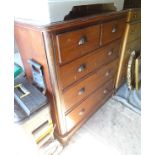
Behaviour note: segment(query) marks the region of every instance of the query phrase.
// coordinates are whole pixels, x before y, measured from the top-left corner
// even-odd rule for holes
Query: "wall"
[[[24,18],[35,21],[36,22],[40,22],[46,24],[52,22],[60,21],[63,20],[65,14],[66,16],[72,8],[73,6],[78,5],[90,4],[103,3],[109,3],[114,2],[115,6],[116,6],[117,10],[121,10],[123,8],[124,0],[38,0],[15,0],[15,17],[22,18]]]

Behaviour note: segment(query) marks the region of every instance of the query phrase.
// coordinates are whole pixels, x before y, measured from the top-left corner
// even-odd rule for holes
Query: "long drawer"
[[[65,107],[65,111],[69,110],[72,107],[78,104],[83,100],[90,94],[94,91],[96,90],[102,85],[107,82],[110,78],[114,77],[114,76],[116,72],[117,67],[116,66],[118,65],[118,61],[116,58],[116,60],[107,65],[102,67],[98,70],[92,75],[87,78],[86,78],[80,82],[74,85],[63,93],[63,98]]]
[[[104,45],[108,43],[121,37],[125,29],[125,20],[127,19],[118,19],[120,20],[115,20],[105,23],[103,23],[102,28],[102,44]]]
[[[62,64],[68,62],[81,56],[92,51],[100,46],[100,25],[96,25],[94,26],[89,26],[89,27],[77,30],[64,33],[60,34],[59,33],[56,37],[57,41],[59,60],[59,63]]]
[[[119,53],[120,44],[120,40],[117,40],[113,42],[102,48],[101,48],[90,54],[76,60],[70,63],[60,67],[60,72],[61,88],[62,89],[66,88],[66,87],[75,82],[89,73],[93,71],[97,68],[98,68],[102,65],[107,64],[113,60],[118,57]]]
[[[112,94],[113,87],[114,81],[113,79],[111,80],[101,87],[95,92],[91,95],[77,107],[67,115],[66,116],[66,121],[67,131],[69,131],[76,125],[81,121],[87,118],[88,118],[89,115],[96,110],[99,105],[100,104],[104,103]]]

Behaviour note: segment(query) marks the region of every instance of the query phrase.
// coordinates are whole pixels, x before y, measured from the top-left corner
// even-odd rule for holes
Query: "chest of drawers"
[[[124,31],[127,12],[125,11],[119,11],[121,12],[116,12],[104,14],[68,21],[47,25],[45,26],[29,24],[25,22],[15,21],[15,38],[24,64],[27,77],[31,80],[32,77],[30,67],[28,63],[28,59],[33,59],[42,65],[43,69],[49,102],[51,106],[51,114],[53,122],[56,126],[54,134],[63,142],[67,141],[70,136],[101,106],[112,96],[114,88],[115,79],[117,71],[120,45]]]
[[[135,51],[139,52],[141,48],[141,24],[140,20],[141,18],[141,14],[140,9],[131,9],[133,10],[129,10],[128,13],[126,24],[126,26],[123,39],[121,48],[120,55],[119,65],[118,72],[116,80],[115,88],[118,89],[125,81],[126,83],[127,71],[127,67],[131,51],[135,50]]]

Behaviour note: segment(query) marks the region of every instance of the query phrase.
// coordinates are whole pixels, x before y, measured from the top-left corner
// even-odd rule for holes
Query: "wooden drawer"
[[[114,80],[113,79],[111,80],[101,87],[91,95],[78,106],[72,111],[67,115],[66,116],[66,121],[67,131],[69,131],[81,121],[88,118],[90,114],[96,110],[99,106],[100,105],[106,101],[112,94],[112,92]]]
[[[116,40],[116,41],[109,44],[103,48],[101,48],[90,54],[80,58],[70,63],[60,67],[60,71],[61,89],[67,88],[66,87],[75,82],[89,73],[93,71],[97,68],[98,68],[102,65],[107,64],[113,60],[118,57],[119,53],[120,44],[120,40]]]
[[[60,34],[56,36],[58,48],[59,62],[60,64],[68,62],[85,54],[90,52],[99,47],[100,43],[100,25],[94,25],[96,26],[92,26],[74,31],[72,31]]]
[[[139,10],[131,10],[133,11],[129,11],[127,19],[127,22],[131,22],[134,21],[142,19],[141,18],[141,11]]]
[[[110,22],[104,23],[103,22],[102,29],[102,44],[104,45],[108,43],[121,37],[124,31],[125,27],[125,19],[120,19],[118,20],[114,20]]]
[[[141,37],[141,23],[135,23],[133,24],[129,24],[129,31],[128,38],[128,42],[134,41],[136,39]]]
[[[109,64],[103,67],[102,67],[96,71],[97,72],[93,74],[87,78],[86,78],[80,82],[76,84],[75,84],[63,93],[63,98],[65,107],[65,111],[68,111],[69,109],[77,104],[83,100],[90,94],[97,89],[115,75],[116,71],[116,68],[118,61],[117,59]]]

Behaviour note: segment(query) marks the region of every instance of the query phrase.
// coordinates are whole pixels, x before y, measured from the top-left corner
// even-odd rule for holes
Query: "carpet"
[[[135,89],[131,90],[129,90],[127,84],[125,84],[121,86],[117,91],[115,95],[114,97],[113,95],[113,99],[114,99],[122,103],[127,106],[127,107],[140,114],[141,114],[141,90],[140,88],[137,92]]]
[[[85,154],[94,155],[128,155],[140,155],[140,146],[141,136],[140,122],[141,116],[116,100],[110,99],[110,100],[106,102],[106,104],[101,107],[86,123],[80,128],[70,140],[68,144],[64,149],[60,155],[87,155]]]

